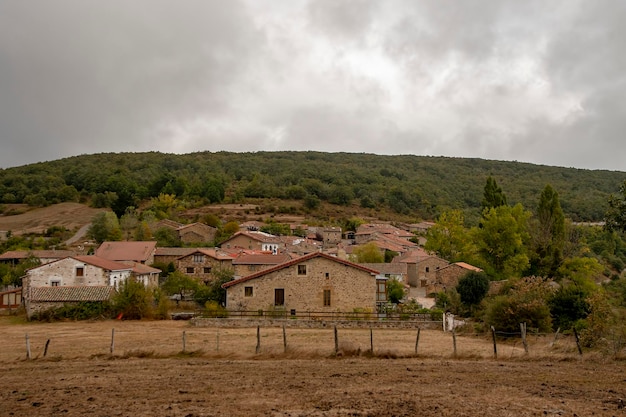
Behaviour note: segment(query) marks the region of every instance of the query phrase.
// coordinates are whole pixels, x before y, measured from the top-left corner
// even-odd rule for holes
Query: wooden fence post
[[[219,327],[217,328],[216,339],[216,351],[219,352]]]
[[[44,348],[43,357],[46,357],[48,349],[50,343],[50,339],[47,339],[46,343]]]
[[[287,345],[287,340],[285,324],[283,324],[283,329],[282,327],[283,334],[283,338],[284,352],[286,353],[288,348]]]
[[[260,339],[260,326],[257,326],[257,339],[256,350],[255,350],[257,355],[260,351],[261,340]]]
[[[111,354],[115,353],[114,352],[114,348],[115,342],[114,344],[115,336],[115,330],[116,329],[112,328],[111,336],[110,353]]]
[[[496,336],[496,332],[494,326],[491,326],[491,330],[492,334],[493,344],[494,358],[497,359],[497,351]]]
[[[418,325],[416,338],[415,345],[415,353],[417,356],[418,352],[418,347],[420,335],[421,328]]]
[[[525,352],[525,354],[528,354],[528,347],[526,335],[526,323],[524,322],[525,323],[520,323],[521,335],[523,345]]]
[[[338,336],[337,327],[335,324],[334,329],[334,337],[335,351],[335,355],[337,355],[339,350]]]
[[[373,331],[372,327],[370,327],[370,351],[373,355],[374,351],[373,332]]]
[[[581,354],[581,357],[583,353],[581,347],[580,343],[579,336],[575,327],[573,327],[575,339],[577,347],[580,356]]]
[[[453,347],[453,355],[456,359],[457,355],[457,349],[456,336],[456,332],[454,326],[452,329]]]
[[[183,331],[182,336],[182,352],[185,353],[186,349],[186,331]]]
[[[29,335],[26,333],[25,337],[26,341],[26,351],[27,359],[31,360],[31,355],[30,340]]]

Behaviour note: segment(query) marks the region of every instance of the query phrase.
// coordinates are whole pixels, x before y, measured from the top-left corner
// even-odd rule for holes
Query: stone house
[[[209,226],[203,223],[192,223],[190,224],[181,226],[178,228],[176,230],[179,240],[184,243],[189,243],[214,242],[217,231],[218,230],[214,227]]]
[[[458,262],[456,263],[450,264],[435,271],[435,279],[429,281],[426,288],[427,294],[435,293],[456,287],[460,279],[470,272],[482,272],[483,270],[479,268],[463,262]]]
[[[176,259],[175,263],[177,270],[185,274],[196,278],[204,283],[208,283],[214,280],[216,276],[215,272],[233,268],[233,257],[230,255],[218,249],[212,248],[198,248]]]
[[[119,284],[131,276],[133,267],[129,265],[92,256],[74,256],[51,262],[29,269],[23,280],[22,296],[29,319],[35,312],[62,305],[70,298],[80,298],[71,301],[104,301],[98,297],[105,293],[110,295]],[[84,287],[107,287],[107,290],[65,290],[57,288],[82,288]],[[97,295],[96,299],[89,299],[89,294]]]
[[[220,245],[221,248],[226,249],[238,249],[264,251],[267,251],[275,253],[285,248],[285,244],[276,236],[267,233],[255,231],[241,231],[236,233]]]
[[[224,284],[226,291],[226,308],[233,310],[259,310],[278,309],[286,311],[293,316],[299,312],[351,312],[358,309],[375,312],[378,304],[386,302],[386,277],[378,275],[378,271],[319,252],[315,252],[292,260],[274,267]]]

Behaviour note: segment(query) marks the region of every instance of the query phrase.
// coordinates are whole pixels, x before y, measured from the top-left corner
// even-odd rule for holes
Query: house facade
[[[264,251],[267,251],[276,253],[285,248],[285,244],[276,236],[263,232],[245,231],[243,232],[238,232],[221,244],[220,247],[226,249],[238,249]]]
[[[202,223],[191,223],[193,224],[183,225],[176,229],[176,231],[181,242],[186,243],[214,242],[217,231],[216,227],[212,227]]]
[[[251,253],[243,252],[233,259],[232,264],[234,271],[234,276],[238,278],[253,274],[276,266],[289,261],[293,259],[287,254]]]
[[[378,303],[386,303],[386,278],[379,275],[377,271],[318,252],[297,258],[269,269],[227,283],[222,286],[227,290],[226,307],[233,310],[258,310],[279,309],[296,314],[300,312],[332,312],[336,311],[351,312],[357,309],[376,311]]]
[[[177,270],[185,274],[194,277],[206,284],[216,279],[216,272],[233,268],[233,257],[217,249],[206,249],[197,249],[188,254],[182,256],[176,259],[175,263]]]

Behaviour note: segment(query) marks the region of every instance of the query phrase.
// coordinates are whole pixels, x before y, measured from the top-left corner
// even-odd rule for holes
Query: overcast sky
[[[621,0],[504,1],[418,0],[221,0],[105,0],[1,0],[0,5],[0,167],[4,168],[81,154],[151,150],[164,152],[317,150],[316,151],[473,157],[579,168],[626,171],[626,2]]]

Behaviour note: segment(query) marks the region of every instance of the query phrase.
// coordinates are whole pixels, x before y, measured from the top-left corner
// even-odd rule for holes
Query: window
[[[430,272],[429,271],[429,267],[426,267],[425,270],[426,273]]]
[[[282,288],[276,288],[275,291],[275,300],[274,305],[277,306],[284,306],[285,303],[284,298],[284,289]]]
[[[193,257],[193,262],[200,263],[202,263],[204,260],[204,256],[201,254],[194,254]]]
[[[326,272],[325,274],[325,278],[328,279],[330,278],[330,276],[329,272]]]
[[[56,280],[55,281],[51,281],[51,285],[52,287],[56,287],[60,286],[60,281]]]
[[[306,275],[306,265],[304,264],[299,264],[298,267],[297,274],[300,275]]]
[[[212,268],[210,267],[203,267],[203,271],[206,275],[207,274],[211,273]]]
[[[247,287],[244,287],[244,296],[247,297],[252,297],[253,295],[253,287],[249,286],[245,286]]]
[[[83,277],[84,275],[84,267],[80,266],[82,267],[76,267],[76,276],[79,277]]]
[[[186,273],[189,274],[193,274],[195,272],[195,268],[193,267],[186,267]]]
[[[377,280],[377,295],[376,300],[379,302],[383,302],[387,300],[386,291],[386,280]]]
[[[323,292],[323,305],[326,307],[330,307],[331,305],[331,290],[329,289],[325,289]]]

